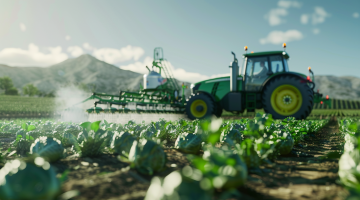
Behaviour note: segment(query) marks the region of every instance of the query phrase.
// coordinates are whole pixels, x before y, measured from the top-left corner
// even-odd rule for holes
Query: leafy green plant
[[[60,183],[56,176],[54,169],[50,165],[50,164],[41,157],[30,157],[23,159],[17,159],[7,162],[4,167],[0,171],[0,199],[23,200],[48,200],[53,199],[61,193],[60,187]]]
[[[191,133],[183,133],[179,135],[175,142],[175,148],[182,152],[187,153],[193,154],[197,154],[200,150],[202,146],[202,141],[201,137],[195,134]]]
[[[210,145],[206,145],[204,151],[203,157],[189,157],[195,167],[201,171],[203,176],[207,178],[209,182],[210,188],[216,188],[229,189],[238,187],[244,184],[247,178],[247,167],[246,165],[239,155],[228,149],[227,148],[223,149],[216,148]]]
[[[78,135],[77,142],[75,142],[72,149],[82,157],[95,157],[101,155],[105,149],[107,136],[106,131],[102,130],[104,129],[99,129],[99,127],[100,121],[99,121],[91,123],[92,122],[85,122],[79,125],[83,128],[83,131]]]
[[[255,149],[256,147],[254,144],[253,140],[249,138],[247,138],[241,144],[237,144],[236,143],[235,148],[238,154],[242,157],[246,164],[248,168],[258,168],[261,162],[261,159],[257,153]]]
[[[138,141],[134,141],[130,150],[128,159],[132,163],[131,165],[142,174],[151,175],[164,169],[165,167],[166,159],[166,155],[160,145],[151,140],[141,139]]]
[[[170,200],[177,199],[200,200],[211,200],[214,192],[209,186],[209,179],[202,179],[202,175],[200,171],[187,166],[181,171],[175,171],[171,173],[163,179],[158,177],[152,178],[150,186],[145,196],[145,200]]]
[[[135,141],[135,137],[129,133],[127,132],[122,132],[120,133],[116,132],[113,136],[113,138],[110,148],[114,149],[116,153],[123,155],[128,156],[129,153],[134,141]]]
[[[30,153],[32,154],[36,154],[44,158],[49,162],[53,162],[57,161],[62,158],[63,158],[64,154],[64,148],[59,140],[52,138],[44,136],[39,137],[41,138],[36,139],[34,143],[31,145],[30,149]]]

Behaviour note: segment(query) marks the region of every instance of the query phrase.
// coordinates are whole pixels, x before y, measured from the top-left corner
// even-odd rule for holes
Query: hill
[[[143,82],[143,74],[121,69],[120,68],[97,59],[90,55],[86,54],[76,58],[72,58],[46,68],[42,67],[12,67],[5,65],[0,65],[0,77],[9,76],[13,81],[15,87],[21,90],[26,84],[31,83],[35,85],[39,90],[47,93],[58,90],[60,87],[72,84],[76,85],[81,83],[90,87],[95,84],[95,92],[99,92],[113,94],[117,94],[121,90],[127,90],[131,91],[138,90]],[[178,81],[179,85],[183,82]]]

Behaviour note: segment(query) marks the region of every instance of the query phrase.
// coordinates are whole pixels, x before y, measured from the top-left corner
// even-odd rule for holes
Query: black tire
[[[207,95],[202,93],[196,93],[198,94],[194,94],[188,99],[187,104],[185,110],[187,117],[192,120],[197,119],[202,119],[206,118],[211,117],[215,109],[214,104],[214,103],[211,98]],[[194,110],[194,106],[197,106],[193,103],[200,103],[198,102],[202,102],[202,106],[206,104],[206,110],[204,111],[200,111]],[[196,100],[200,100],[201,101],[196,101]],[[192,106],[193,104],[193,108]]]
[[[268,83],[265,87],[263,91],[262,98],[262,102],[265,112],[271,114],[274,119],[283,119],[290,116],[294,117],[299,120],[304,119],[309,115],[313,107],[313,92],[309,86],[299,78],[294,76],[284,75],[285,76],[276,77]],[[294,109],[294,113],[289,115],[285,115],[282,113],[278,113],[276,108],[274,109],[271,102],[271,98],[273,93],[278,87],[285,85],[290,85],[296,88],[301,93],[302,99],[302,104],[299,109]],[[289,102],[288,98],[286,103],[291,104],[287,102]],[[284,102],[285,104],[285,99]]]
[[[215,107],[214,115],[219,118],[220,117],[221,117],[223,110],[223,109],[219,104],[218,102]]]

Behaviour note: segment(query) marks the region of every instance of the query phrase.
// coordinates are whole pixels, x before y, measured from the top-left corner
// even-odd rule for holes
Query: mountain
[[[47,93],[54,91],[65,85],[82,83],[89,86],[94,85],[96,86],[95,92],[98,92],[112,94],[117,94],[121,90],[126,91],[124,90],[130,91],[139,90],[140,86],[143,82],[143,74],[121,69],[120,68],[97,59],[90,55],[86,54],[76,58],[72,58],[46,68],[42,67],[12,67],[4,65],[0,65],[0,77],[9,76],[13,81],[15,87],[21,90],[23,86],[29,83],[33,84],[41,91]]]
[[[320,92],[321,93],[325,95],[329,95],[330,98],[337,99],[339,99],[360,100],[360,78],[351,76],[345,76],[341,77],[333,76],[315,76],[315,90],[316,92],[318,88]]]

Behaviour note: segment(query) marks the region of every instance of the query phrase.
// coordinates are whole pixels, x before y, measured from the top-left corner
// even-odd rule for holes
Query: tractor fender
[[[215,97],[208,92],[199,90],[198,89],[196,93],[201,93],[205,94],[210,97],[213,102],[216,103]],[[194,94],[190,95],[192,96],[196,95]],[[188,97],[187,102],[189,99]]]
[[[283,76],[285,75],[290,76],[296,77],[305,82],[309,82],[308,80],[297,73],[291,72],[284,72],[286,73],[281,73],[270,77],[264,81],[260,89],[260,91],[264,91],[263,90],[270,81],[271,80],[278,77]],[[315,88],[315,84],[316,83],[310,82],[313,83],[313,87],[311,89]]]

